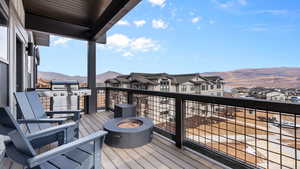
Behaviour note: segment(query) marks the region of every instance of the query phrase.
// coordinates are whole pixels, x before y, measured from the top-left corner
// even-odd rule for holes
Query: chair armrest
[[[45,152],[27,160],[29,168],[33,168],[44,163],[45,162],[50,160],[58,156],[59,155],[61,155],[71,151],[79,147],[92,141],[94,141],[98,139],[100,140],[103,139],[104,141],[104,138],[107,133],[108,132],[103,131],[99,131],[90,135],[77,140],[67,144],[62,145],[49,151]]]
[[[67,118],[57,118],[49,119],[45,118],[47,119],[22,119],[18,120],[18,123],[22,124],[33,123],[57,123],[61,124],[66,121],[67,121]]]
[[[73,114],[79,112],[79,113],[83,110],[65,110],[63,111],[47,111],[46,113],[47,115],[62,114]]]
[[[27,137],[30,141],[36,139],[45,137],[55,134],[62,132],[63,132],[68,129],[70,128],[74,128],[78,127],[77,123],[73,122],[71,122],[69,123],[60,125],[52,127],[42,130],[39,131],[32,134],[29,134]]]
[[[67,110],[65,111],[50,111],[46,112],[47,115],[51,117],[56,114],[72,114],[74,115],[73,119],[74,121],[78,121],[80,118],[80,112],[82,112],[82,110]]]

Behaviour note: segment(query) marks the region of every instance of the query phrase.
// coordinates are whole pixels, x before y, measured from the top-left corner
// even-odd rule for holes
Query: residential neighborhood
[[[253,88],[237,87],[239,88],[234,88],[231,90],[233,98],[234,97],[241,97],[259,99],[263,99],[272,101],[287,102],[293,103],[297,103],[299,102],[300,94],[300,89],[296,88],[271,88],[257,87]]]
[[[115,78],[106,80],[105,82],[106,86],[111,87],[129,88],[138,89],[169,92],[175,92],[192,94],[196,94],[218,96],[224,96],[224,82],[222,78],[218,76],[202,76],[198,73],[190,74],[175,74],[175,75],[164,73],[157,73],[153,74],[149,73],[132,73],[128,75],[120,75]]]

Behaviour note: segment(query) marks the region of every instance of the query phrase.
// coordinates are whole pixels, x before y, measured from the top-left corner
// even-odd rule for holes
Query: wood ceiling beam
[[[88,31],[89,33],[90,28],[78,25],[68,23],[59,21],[53,19],[40,16],[29,13],[25,13],[25,25],[26,29],[53,34],[64,36],[77,39],[85,40],[89,40]]]
[[[125,6],[130,0],[112,0],[112,1],[108,6],[104,12],[102,14],[97,20],[89,33],[89,36],[91,40],[96,40],[100,38],[106,31],[102,31],[104,27],[109,26],[107,27],[111,27],[113,25],[108,25],[113,19]]]

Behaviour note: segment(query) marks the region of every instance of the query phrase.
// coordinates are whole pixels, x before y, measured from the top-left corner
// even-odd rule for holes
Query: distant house
[[[106,86],[114,87],[127,88],[139,89],[159,91],[170,92],[174,92],[196,94],[222,96],[224,95],[224,82],[222,78],[218,76],[202,76],[198,73],[192,74],[179,74],[173,75],[165,73],[158,73],[154,74],[144,73],[132,73],[129,75],[122,75],[112,79],[105,80]]]
[[[266,99],[269,100],[274,101],[278,101],[285,102],[286,100],[286,96],[285,94],[280,92],[273,91],[271,92],[266,93]]]
[[[249,90],[249,88],[241,87],[236,87],[238,88],[234,88],[231,90],[233,97],[248,97],[249,95],[250,88]]]

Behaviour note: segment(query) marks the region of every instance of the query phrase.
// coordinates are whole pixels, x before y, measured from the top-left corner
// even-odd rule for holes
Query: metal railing
[[[113,110],[115,104],[125,103],[136,104],[138,115],[150,118],[155,122],[155,131],[175,141],[177,147],[185,146],[204,154],[234,168],[300,168],[300,133],[300,105],[266,101],[267,100],[253,100],[238,98],[230,98],[176,93],[174,93],[106,87],[97,89],[105,92],[101,94],[101,103],[105,103],[106,110]]]
[[[263,100],[253,100],[238,98],[230,98],[176,93],[118,88],[100,87],[97,93],[97,105],[98,109],[114,110],[115,104],[127,103],[136,105],[138,115],[152,119],[155,124],[155,131],[160,134],[175,141],[177,147],[187,147],[219,161],[233,168],[300,168],[300,104],[274,102]],[[51,98],[41,98],[46,110],[51,110]],[[80,97],[79,101],[80,109],[85,109],[87,103],[86,98]]]

